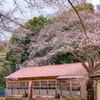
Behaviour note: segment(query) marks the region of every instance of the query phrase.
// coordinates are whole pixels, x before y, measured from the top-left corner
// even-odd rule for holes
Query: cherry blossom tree
[[[38,0],[22,0],[21,4],[18,0],[14,0],[10,1],[12,5],[11,4],[12,8],[4,9],[2,9],[5,5],[6,7],[9,0],[5,1],[6,0],[1,0],[0,3],[1,8],[0,13],[0,30],[3,30],[1,31],[0,32],[0,34],[4,35],[6,37],[5,33],[4,32],[4,31],[11,32],[9,33],[14,32],[12,31],[16,28],[14,27],[18,27],[15,25],[19,25],[18,26],[23,24],[23,20],[20,19],[15,16],[15,13],[19,13],[20,11],[20,14],[24,17],[26,16],[24,15],[28,12],[34,13],[32,12],[37,11],[38,11],[39,15],[44,15],[42,14],[46,13],[46,9],[47,9],[51,10],[49,11],[54,10],[53,12],[61,13],[63,11],[70,8],[70,4],[68,4],[69,0],[68,1],[66,0],[41,0],[42,1]],[[86,2],[86,0],[82,0],[79,2],[79,0],[74,0],[72,1],[73,5],[74,5],[78,3],[82,3]]]
[[[60,12],[68,9],[72,6],[73,7],[75,12],[71,11],[66,11],[59,16],[54,18],[53,21],[53,23],[44,27],[39,34],[31,38],[33,39],[30,39],[36,42],[31,42],[31,43],[27,45],[29,54],[29,60],[23,63],[23,65],[27,64],[27,66],[35,66],[43,64],[47,65],[48,64],[53,63],[51,56],[60,52],[69,52],[77,59],[81,62],[89,74],[89,75],[93,73],[97,67],[98,68],[100,65],[100,54],[99,50],[100,40],[100,36],[99,32],[100,22],[99,16],[95,15],[95,13],[91,13],[85,10],[84,10],[80,12],[73,6],[80,2],[76,0],[70,1],[72,0],[45,0],[37,1],[33,0],[27,1],[29,0],[25,0],[23,1],[27,3],[27,7],[25,8],[30,8],[30,12],[34,8],[38,9],[39,13],[43,12],[40,10],[45,8],[43,7],[48,7]],[[1,12],[1,29],[8,31],[13,31],[9,29],[13,28],[8,26],[12,25],[10,23],[16,24],[21,26],[21,25],[15,17],[13,20],[12,18],[9,14],[8,12],[7,14],[2,11]],[[16,9],[20,11],[21,14],[23,14],[23,10],[19,6],[17,1],[13,0],[13,1],[15,5],[15,9],[11,12],[13,13]],[[24,40],[23,36],[26,35],[24,34],[19,34],[21,33],[20,31],[17,35],[23,42]],[[45,55],[43,56],[38,56],[37,58],[37,53],[41,52],[41,50],[45,51]],[[19,50],[23,51],[23,44],[21,47],[17,45],[11,45],[18,47],[17,50],[19,49]],[[81,1],[83,7],[86,1]],[[19,54],[15,56],[19,56],[18,58],[20,58],[20,53]],[[27,36],[27,30],[25,30],[25,32]],[[84,62],[88,61],[88,65]],[[50,49],[47,51],[46,47]]]
[[[88,74],[88,75],[93,74],[96,69],[100,66],[100,28],[100,15],[99,17],[96,13],[92,13],[88,11],[84,10],[79,12],[82,22],[84,22],[83,25],[84,23],[85,32],[84,31],[81,23],[79,20],[79,18],[75,12],[67,12],[69,11],[64,12],[59,16],[54,18],[53,21],[53,23],[45,26],[38,35],[34,36],[33,40],[36,41],[29,44],[28,43],[29,49],[28,48],[29,56],[29,60],[23,63],[22,65],[27,66],[38,66],[43,65],[54,64],[53,62],[52,55],[54,55],[61,52],[68,52],[72,54],[79,62],[81,62],[85,69],[87,70]],[[91,87],[92,89],[93,81],[93,80],[89,79],[88,85],[90,90]],[[45,54],[41,53],[44,52],[45,52]],[[87,62],[88,64],[85,63]],[[84,33],[86,32],[86,34]],[[92,96],[91,98],[93,98]]]

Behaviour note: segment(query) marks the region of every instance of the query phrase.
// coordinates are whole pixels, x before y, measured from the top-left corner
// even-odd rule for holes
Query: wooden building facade
[[[86,100],[87,96],[86,87],[86,83],[88,78],[87,76],[87,72],[81,64],[82,63],[76,63],[72,64],[56,65],[45,66],[39,67],[34,67],[24,68],[6,77],[5,76],[6,82],[6,99],[12,100],[10,99],[13,98],[25,98],[23,97],[30,98],[53,98],[57,97],[64,98],[73,98],[75,100]]]

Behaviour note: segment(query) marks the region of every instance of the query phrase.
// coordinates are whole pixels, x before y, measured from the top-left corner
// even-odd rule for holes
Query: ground
[[[5,100],[5,98],[4,97],[0,97],[0,100]]]

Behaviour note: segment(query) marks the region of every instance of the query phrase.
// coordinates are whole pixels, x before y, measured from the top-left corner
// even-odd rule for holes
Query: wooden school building
[[[83,67],[81,63],[75,63],[71,64],[67,64],[57,65],[52,65],[37,67],[29,67],[23,68],[16,72],[6,77],[5,76],[6,82],[6,98],[7,100],[11,100],[11,98],[31,98],[54,98],[58,97],[63,98],[74,98],[71,100],[77,100],[76,98],[78,98],[78,100],[82,100],[87,100],[86,83],[88,78],[87,75],[88,74],[84,67]]]

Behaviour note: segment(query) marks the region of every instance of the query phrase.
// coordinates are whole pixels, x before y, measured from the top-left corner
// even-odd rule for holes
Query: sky
[[[29,19],[30,19],[35,16],[39,16],[40,14],[39,15],[38,10],[32,11],[32,14],[31,14],[29,9],[26,10],[24,6],[27,4],[23,1],[25,0],[16,0],[18,4],[18,5],[22,6],[19,8],[24,8],[26,11],[24,16],[22,15],[21,14],[18,10],[15,14],[14,13],[15,17],[18,17],[19,19],[19,17],[26,20]],[[6,0],[6,3],[3,4],[5,5],[1,8],[0,9],[2,9],[6,11],[10,10],[8,9],[13,9],[14,7],[13,0]],[[95,11],[96,9],[96,5],[99,4],[100,4],[100,0],[88,0],[88,2],[92,3],[94,5]],[[53,12],[53,10],[51,10],[48,8],[45,9],[45,10],[47,14],[52,14]],[[44,13],[44,15],[45,15],[45,14]]]
[[[23,16],[19,10],[14,13],[14,16],[17,18],[25,19],[24,20],[23,19],[24,23],[30,19],[31,19],[36,16],[36,17],[40,16],[40,15],[39,11],[35,9],[34,12],[32,9],[32,14],[29,9],[26,9],[26,5],[28,5],[23,1],[25,0],[16,0],[18,4],[20,7],[21,10],[23,7],[23,11],[25,8],[25,13]],[[12,11],[10,10],[14,9],[15,6],[13,0],[6,0],[6,3],[3,3],[3,6],[0,6],[0,9],[6,12],[8,11]],[[98,11],[96,9],[96,5],[100,4],[100,0],[88,0],[88,2],[92,3],[94,6],[95,11]],[[52,8],[51,10],[48,8],[44,9],[43,10],[43,11],[47,12],[42,14],[45,16],[48,14],[49,15],[53,13],[54,11]],[[11,33],[10,35],[8,34],[5,35],[9,38],[10,36],[11,38]]]
[[[89,2],[93,4],[95,9],[96,9],[96,5],[100,4],[100,0],[88,0]]]

